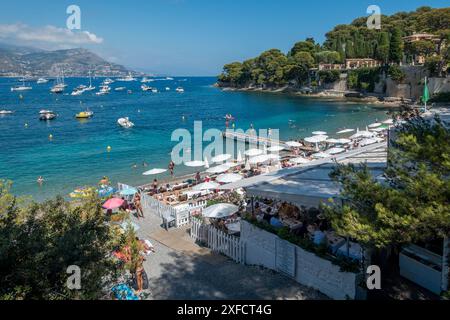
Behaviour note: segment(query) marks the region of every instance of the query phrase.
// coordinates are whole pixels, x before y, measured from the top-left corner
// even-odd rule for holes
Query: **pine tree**
[[[402,61],[403,57],[403,51],[404,47],[402,37],[402,33],[400,29],[398,28],[394,28],[391,35],[390,44],[389,58],[390,62],[396,63],[400,63]]]

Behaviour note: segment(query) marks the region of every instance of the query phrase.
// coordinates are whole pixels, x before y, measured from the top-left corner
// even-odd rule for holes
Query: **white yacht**
[[[92,80],[91,73],[89,70],[89,86],[84,88],[85,91],[92,91],[96,89],[96,87],[94,86],[92,86]]]
[[[170,91],[172,89],[170,87],[166,87],[165,89],[166,91]]]
[[[111,88],[108,86],[104,86],[106,85],[100,87],[100,91],[95,94],[97,95],[105,95],[110,93]]]
[[[130,72],[125,78],[121,78],[117,79],[117,81],[128,82],[137,81],[137,79],[132,76]]]
[[[122,118],[118,119],[117,123],[122,127],[125,128],[130,128],[134,127],[134,123],[130,121],[128,117],[124,117],[126,118]]]
[[[166,77],[166,80],[170,80],[170,81],[175,79],[171,77]]]
[[[147,83],[152,82],[155,80],[151,79],[146,78],[148,77],[143,77],[141,81],[141,83]]]
[[[44,84],[49,82],[50,81],[44,78],[40,78],[37,80],[37,84]]]
[[[16,86],[11,88],[11,92],[18,91],[25,91],[32,90],[32,87],[28,86],[25,85],[25,82],[23,78],[22,81],[23,79],[22,84],[23,85]]]
[[[109,85],[115,82],[113,81],[115,80],[113,80],[109,78],[108,78],[104,80],[102,84],[105,85]]]
[[[144,84],[144,85],[141,86],[142,91],[151,91],[152,89],[152,88]]]
[[[113,90],[120,92],[118,91],[125,91],[126,89],[126,87],[118,87]]]
[[[158,89],[154,88],[151,89],[152,93],[158,93]]]
[[[176,91],[180,93],[184,93],[185,92],[184,88],[180,87],[176,88]]]
[[[57,78],[57,84],[52,87],[50,91],[53,93],[59,94],[64,92],[64,91],[67,86],[64,82],[64,76]]]
[[[0,115],[9,115],[14,113],[13,111],[7,110],[0,110]]]

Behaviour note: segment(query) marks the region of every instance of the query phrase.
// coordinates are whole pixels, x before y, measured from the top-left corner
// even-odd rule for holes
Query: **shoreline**
[[[215,87],[225,92],[240,92],[261,93],[268,94],[289,95],[295,97],[308,98],[333,102],[339,101],[351,104],[367,103],[375,107],[386,108],[398,108],[404,105],[401,100],[401,98],[393,97],[383,97],[389,101],[381,101],[380,98],[374,95],[359,98],[357,97],[346,97],[345,94],[352,93],[357,93],[351,91],[345,92],[341,91],[325,90],[315,93],[306,94],[299,90],[288,87],[283,87],[274,89],[252,88],[245,88],[225,87],[221,86],[216,83]]]

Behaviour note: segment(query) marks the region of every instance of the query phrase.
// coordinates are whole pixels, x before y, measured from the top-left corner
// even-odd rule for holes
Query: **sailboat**
[[[57,79],[57,84],[52,87],[50,91],[53,93],[59,94],[64,92],[64,91],[67,86],[64,82],[64,78],[63,74],[60,78],[59,75]]]
[[[50,81],[44,78],[40,78],[37,80],[37,84],[44,84],[49,82]]]
[[[32,90],[32,87],[28,86],[25,85],[25,79],[22,79],[22,85],[16,86],[11,88],[11,92],[18,91],[23,91]]]
[[[91,71],[89,71],[89,86],[84,89],[86,91],[92,91],[96,89],[96,87],[94,86],[92,86],[92,82]]]

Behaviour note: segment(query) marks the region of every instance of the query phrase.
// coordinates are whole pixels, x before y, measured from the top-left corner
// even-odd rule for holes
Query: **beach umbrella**
[[[367,130],[365,131],[359,131],[358,129],[357,133],[351,136],[350,139],[367,138],[373,137],[374,133]]]
[[[109,210],[113,210],[119,208],[124,204],[124,200],[123,200],[119,198],[111,198],[104,203],[102,207],[105,209]]]
[[[271,159],[270,158],[268,155],[263,154],[263,155],[256,156],[249,159],[249,163],[252,164],[256,164],[263,163]]]
[[[221,218],[226,218],[231,216],[239,211],[239,207],[235,205],[227,203],[221,203],[208,207],[202,211],[202,215],[203,217],[220,219]]]
[[[251,167],[249,161],[246,161],[245,168],[244,169],[248,171],[252,168]]]
[[[389,119],[385,121],[383,121],[383,124],[391,125],[394,124],[394,120],[393,119]]]
[[[278,152],[284,150],[285,148],[281,146],[277,145],[270,147],[267,149],[269,152]]]
[[[267,156],[269,160],[273,161],[276,160],[274,161],[279,161],[281,157],[279,155],[275,154],[268,154]]]
[[[302,147],[302,144],[296,141],[289,141],[285,143],[288,146],[294,148],[298,147]]]
[[[312,161],[309,161],[311,160],[305,158],[299,157],[297,158],[292,159],[289,161],[295,164],[306,164]]]
[[[327,153],[321,152],[317,153],[316,153],[312,155],[312,157],[318,159],[323,158],[327,158],[331,157],[331,155]]]
[[[315,131],[311,133],[314,135],[327,135],[327,132],[321,131]]]
[[[349,139],[338,139],[337,145],[338,144],[350,144],[352,141]]]
[[[382,126],[382,123],[372,123],[374,124],[370,124],[368,127],[372,129],[374,128],[378,128],[378,127]]]
[[[147,176],[160,174],[165,172],[168,170],[166,169],[162,169],[157,168],[150,170],[143,173],[143,175]]]
[[[125,196],[130,196],[135,194],[139,192],[138,191],[136,188],[126,188],[120,191],[120,195]]]
[[[328,136],[324,135],[315,135],[317,136],[308,137],[304,139],[306,142],[313,143],[318,143],[326,141],[328,138]]]
[[[241,175],[233,173],[228,173],[230,174],[223,174],[217,177],[216,181],[220,182],[225,184],[232,183],[242,180],[243,178]]]
[[[240,163],[244,161],[244,159],[243,159],[241,151],[238,152],[237,162]]]
[[[218,189],[220,186],[221,185],[215,182],[206,182],[201,184],[200,184],[193,187],[192,190],[195,191],[213,190]]]
[[[250,149],[245,152],[245,155],[252,157],[254,156],[258,156],[263,154],[263,151],[259,149]]]
[[[337,134],[342,134],[351,133],[355,131],[355,129],[347,129],[337,132]]]
[[[328,150],[325,152],[331,155],[333,155],[345,152],[345,149],[343,148],[332,148]]]
[[[209,163],[207,158],[205,157],[204,165],[206,169],[209,169],[210,168]]]
[[[212,157],[212,162],[216,163],[220,163],[228,160],[233,157],[229,154],[221,154],[223,155],[219,155],[213,158]]]
[[[331,144],[337,144],[339,143],[339,139],[328,139],[324,142]]]
[[[201,167],[205,166],[205,163],[202,161],[189,161],[191,162],[187,162],[186,161],[185,166],[190,167]]]
[[[220,166],[213,167],[206,170],[207,173],[216,174],[224,173],[230,169],[230,166],[228,165],[218,165]]]

